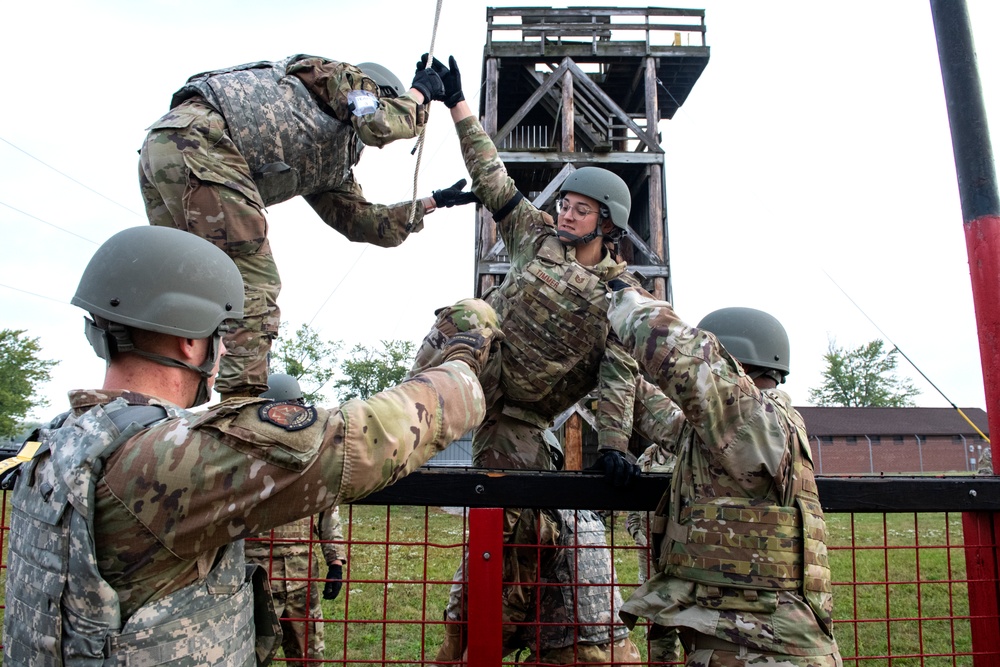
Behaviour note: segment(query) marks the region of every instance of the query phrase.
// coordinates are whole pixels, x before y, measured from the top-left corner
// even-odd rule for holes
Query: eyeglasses
[[[558,208],[560,212],[567,212],[571,209],[579,218],[584,218],[595,212],[595,209],[583,203],[572,204],[567,198],[562,198],[557,202]]]

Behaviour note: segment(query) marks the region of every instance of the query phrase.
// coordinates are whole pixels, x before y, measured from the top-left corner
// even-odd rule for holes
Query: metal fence
[[[637,587],[640,565],[649,555],[625,531],[625,513],[655,507],[666,478],[647,476],[623,491],[609,487],[600,476],[583,473],[507,473],[424,469],[356,505],[341,508],[346,558],[342,591],[335,600],[323,600],[323,616],[307,629],[324,635],[324,655],[311,658],[307,664],[343,665],[431,665],[445,634],[444,612],[457,566],[467,552],[468,620],[469,664],[480,666],[526,664],[527,652],[500,656],[502,565],[502,510],[492,508],[529,505],[543,509],[599,509],[606,516],[608,549],[622,598]],[[826,510],[835,599],[835,631],[845,663],[861,665],[986,665],[1000,660],[1000,619],[997,614],[997,514],[1000,509],[1000,478],[819,478],[820,492]],[[306,596],[320,596],[326,571],[318,548],[313,549],[315,577],[286,577],[282,568],[273,567],[270,575],[290,589],[301,588]],[[630,634],[647,664],[648,651],[645,628],[641,623]],[[6,543],[9,512],[0,515],[0,536]],[[6,548],[0,570],[6,580]],[[279,653],[275,664],[292,662]],[[539,581],[528,586],[552,585]]]

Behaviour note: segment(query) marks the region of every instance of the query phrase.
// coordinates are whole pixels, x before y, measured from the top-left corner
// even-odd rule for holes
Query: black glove
[[[440,61],[436,57],[431,60],[430,68],[442,78],[443,80],[450,70]],[[425,69],[427,66],[428,53],[424,53],[420,58],[416,66],[417,71]]]
[[[449,67],[446,73],[439,73],[445,89],[444,96],[442,100],[448,108],[452,108],[457,104],[465,99],[462,89],[461,76],[455,60],[453,56],[449,56]]]
[[[604,471],[606,480],[616,487],[624,487],[640,475],[640,469],[637,465],[630,463],[620,451],[607,449],[602,451],[597,461],[587,470]]]
[[[446,208],[458,205],[463,205],[479,201],[478,197],[472,192],[462,192],[467,183],[466,179],[462,179],[449,187],[444,189],[433,191],[432,196],[437,207],[442,207]]]
[[[336,599],[342,588],[342,565],[338,564],[330,564],[328,570],[327,577],[328,581],[325,584],[323,592],[323,599],[330,600]]]
[[[452,360],[459,360],[468,364],[478,376],[481,374],[495,345],[504,338],[502,332],[488,327],[464,332],[459,332],[446,341],[443,349],[444,353],[442,363]]]
[[[439,74],[432,68],[428,69],[424,65],[422,60],[417,65],[414,77],[411,84],[411,88],[415,88],[423,95],[425,103],[429,103],[432,100],[444,100],[445,92],[445,87]]]

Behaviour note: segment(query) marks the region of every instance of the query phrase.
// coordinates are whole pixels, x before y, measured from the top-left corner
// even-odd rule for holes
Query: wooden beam
[[[575,151],[575,139],[574,135],[575,125],[574,89],[573,76],[567,72],[561,76],[560,81],[562,89],[561,108],[562,106],[561,121],[562,127],[560,147],[562,151],[571,152]]]
[[[659,253],[655,251],[655,246],[651,247],[644,242],[643,239],[633,232],[630,232],[628,238],[631,243],[649,257],[649,259],[655,262],[662,262],[663,258]]]
[[[552,88],[559,79],[565,72],[565,68],[561,64],[547,79],[522,105],[518,110],[498,132],[492,137],[495,144],[499,145],[548,91]]]
[[[497,112],[499,68],[497,58],[486,58],[484,90],[485,112],[483,123],[484,130],[488,135],[496,131],[497,119]],[[477,220],[477,252],[494,245],[497,239],[496,225],[490,212],[483,207],[479,206]],[[496,284],[496,276],[477,272],[474,284],[474,294],[479,297]]]
[[[563,444],[565,461],[564,466],[564,470],[582,470],[582,422],[579,414],[575,413],[566,421],[564,428],[564,439]]]
[[[500,151],[500,157],[505,164],[530,163],[559,163],[615,165],[620,164],[663,164],[663,155],[662,151],[650,153],[615,152],[603,153],[579,152],[553,152],[542,154],[536,152],[516,151]]]
[[[646,143],[650,151],[662,153],[662,149],[654,137],[650,136],[631,119],[628,114],[622,109],[584,72],[569,57],[562,61],[570,70],[577,81],[603,103],[616,116],[636,134],[639,139]]]
[[[605,129],[603,135],[594,133],[607,125],[601,114],[602,110],[596,108],[590,101],[583,97],[574,95],[575,115],[575,126],[577,130],[582,132],[587,143],[593,147],[608,146],[607,130]],[[561,105],[552,90],[538,102],[555,118]],[[541,85],[544,77],[540,72],[528,72],[527,80],[536,85]]]
[[[496,131],[497,119],[498,83],[499,75],[497,58],[487,58],[486,62],[485,101],[485,115],[483,121],[483,126],[486,133],[492,136],[492,133]]]
[[[667,256],[665,220],[663,206],[663,174],[661,164],[649,166],[648,198],[649,244],[656,254],[658,260],[663,262]],[[645,105],[647,131],[656,134],[659,118],[656,59],[647,56],[644,61]],[[667,293],[666,278],[657,277],[654,281],[653,296],[665,301]]]

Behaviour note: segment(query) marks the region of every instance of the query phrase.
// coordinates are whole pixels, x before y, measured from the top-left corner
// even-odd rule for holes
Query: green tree
[[[21,428],[21,421],[32,408],[48,406],[48,402],[36,394],[40,385],[50,380],[50,370],[58,362],[39,358],[41,349],[37,338],[26,337],[25,330],[2,329],[0,333],[0,436],[14,436]]]
[[[318,333],[306,324],[301,325],[293,335],[289,335],[287,325],[282,323],[278,338],[274,341],[269,358],[269,371],[276,373],[287,373],[298,380],[302,389],[304,401],[311,404],[324,404],[326,400],[323,389],[335,374],[336,356],[342,346],[341,341],[328,341],[321,338]]]
[[[342,401],[354,398],[366,399],[378,392],[399,384],[403,381],[412,364],[416,346],[411,341],[391,340],[380,341],[381,351],[358,344],[352,349],[349,358],[344,360],[341,365],[342,378],[334,384]]]
[[[877,339],[852,349],[838,347],[832,338],[824,358],[827,365],[823,373],[823,384],[818,388],[810,388],[809,393],[810,401],[818,406],[871,407],[909,407],[915,405],[912,398],[920,394],[909,379],[898,378],[895,374],[898,352],[895,348],[885,352],[884,341]]]

